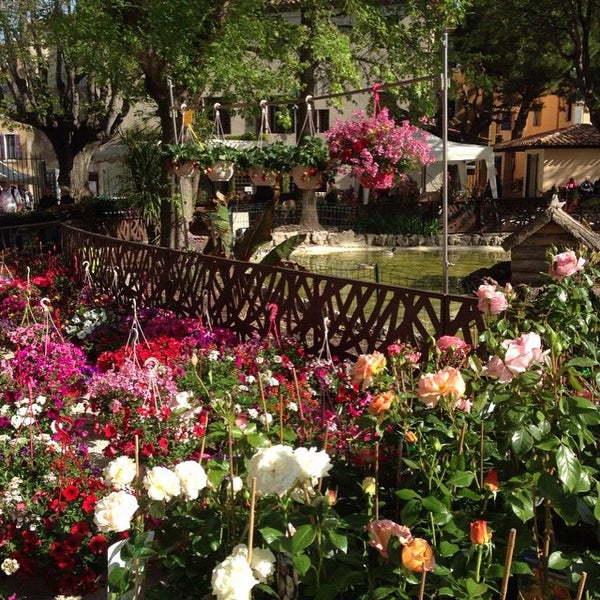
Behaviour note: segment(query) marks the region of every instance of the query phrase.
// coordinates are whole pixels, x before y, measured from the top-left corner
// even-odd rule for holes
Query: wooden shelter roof
[[[577,124],[571,126],[524,137],[519,139],[505,141],[495,145],[493,148],[494,152],[511,151],[524,151],[529,149],[544,148],[600,148],[600,132],[594,125],[588,124]]]
[[[506,252],[517,246],[548,224],[553,222],[561,227],[578,241],[594,251],[600,251],[600,236],[584,223],[580,222],[561,208],[562,203],[553,203],[547,209],[528,224],[503,240],[502,247]]]

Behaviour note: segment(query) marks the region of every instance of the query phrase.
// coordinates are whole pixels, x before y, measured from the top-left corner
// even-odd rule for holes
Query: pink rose
[[[455,336],[445,335],[447,336],[442,336],[436,341],[436,345],[442,353],[448,352],[446,353],[462,354],[466,352],[469,347],[467,343],[462,339]]]
[[[371,537],[369,544],[380,552],[383,556],[387,558],[388,554],[387,550],[391,537],[395,536],[399,538],[401,544],[409,543],[413,538],[409,528],[398,524],[390,520],[373,520],[366,528]]]
[[[483,314],[490,315],[494,315],[504,311],[508,306],[508,301],[504,292],[498,290],[497,285],[483,284],[479,286],[476,294],[479,299],[478,304],[478,308]]]
[[[577,257],[574,251],[566,251],[553,257],[550,267],[549,274],[555,279],[559,280],[565,277],[573,274],[582,271],[585,263],[585,259]]]
[[[505,340],[502,345],[505,349],[505,354],[503,360],[496,356],[491,358],[486,371],[489,376],[496,377],[503,383],[511,381],[514,376],[527,370],[533,362],[541,362],[544,358],[546,354],[541,347],[541,339],[538,334],[530,332],[519,337],[513,340]]]
[[[418,386],[417,393],[419,397],[425,404],[427,408],[434,408],[442,397],[452,396],[455,401],[465,395],[466,385],[459,370],[453,367],[446,367],[436,373],[430,373],[423,375],[419,381]]]

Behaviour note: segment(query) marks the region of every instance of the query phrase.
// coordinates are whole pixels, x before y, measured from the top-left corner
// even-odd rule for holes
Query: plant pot
[[[230,180],[234,173],[234,164],[231,162],[217,162],[207,168],[207,175],[210,180],[215,182],[222,181],[226,181]]]
[[[194,162],[191,161],[179,164],[173,164],[172,169],[176,176],[183,178],[189,177],[193,175],[198,167]]]
[[[274,186],[276,182],[277,178],[277,173],[273,171],[269,171],[265,170],[262,166],[255,166],[248,169],[248,174],[254,186]]]
[[[302,165],[294,166],[291,171],[294,184],[300,189],[319,189],[322,185],[322,178],[323,180],[322,172],[317,170],[313,167]]]
[[[380,172],[374,177],[364,175],[359,178],[359,182],[361,186],[367,189],[373,189],[377,190],[388,189],[392,187],[393,183],[394,175],[394,171],[388,172]]]

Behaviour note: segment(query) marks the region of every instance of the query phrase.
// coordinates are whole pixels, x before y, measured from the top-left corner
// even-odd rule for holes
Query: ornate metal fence
[[[471,344],[484,326],[475,299],[327,276],[282,268],[268,267],[132,242],[128,242],[62,225],[62,247],[64,256],[80,267],[86,262],[94,279],[106,292],[116,295],[121,302],[172,309],[179,316],[199,316],[209,325],[232,328],[243,340],[253,335],[284,334],[301,339],[311,353],[324,352],[329,348],[333,354],[344,357],[372,351],[398,341],[419,346],[430,336],[459,335]]]

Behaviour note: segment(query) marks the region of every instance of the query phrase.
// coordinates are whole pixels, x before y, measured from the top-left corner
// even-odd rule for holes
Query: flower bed
[[[567,252],[555,256],[547,285],[538,290],[502,288],[491,282],[478,288],[479,305],[489,323],[478,348],[471,348],[458,338],[445,336],[418,350],[399,343],[352,361],[337,361],[324,346],[320,357],[306,356],[299,340],[280,338],[274,306],[266,306],[269,335],[240,343],[232,331],[214,330],[200,319],[179,319],[169,312],[145,308],[134,311],[97,292],[89,272],[74,274],[54,259],[23,265],[5,255],[0,271],[1,370],[0,449],[4,462],[0,499],[1,586],[10,594],[19,579],[42,575],[62,594],[91,594],[106,581],[108,547],[121,542],[120,563],[111,563],[109,584],[116,597],[135,590],[140,598],[261,598],[506,598],[507,570],[536,583],[534,597],[549,598],[584,588],[593,598],[600,597],[598,570],[598,433],[599,271],[594,263]],[[93,442],[104,448],[101,462],[89,450]],[[144,572],[151,572],[157,580],[144,589]],[[551,570],[563,572],[560,590]]]

